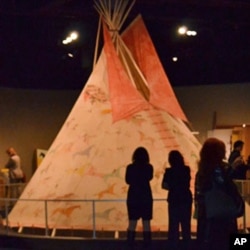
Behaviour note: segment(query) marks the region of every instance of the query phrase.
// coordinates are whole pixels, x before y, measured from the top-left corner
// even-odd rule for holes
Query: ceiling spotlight
[[[193,30],[189,30],[186,26],[181,26],[180,28],[179,26],[178,32],[180,35],[195,36],[197,35],[197,32]]]
[[[186,34],[187,30],[188,30],[186,26],[182,26],[178,29],[178,33],[181,35],[182,35]]]
[[[71,43],[72,42],[72,38],[70,37],[68,37],[61,42],[66,45],[67,44]]]
[[[173,62],[177,62],[178,61],[178,57],[173,57],[172,60]]]
[[[196,36],[197,34],[197,32],[195,31],[189,30],[185,33],[189,36]]]
[[[78,33],[74,31],[74,33],[73,31],[70,35],[70,37],[72,40],[76,40],[78,37]]]
[[[69,36],[61,42],[64,43],[62,44],[66,45],[74,41],[75,40],[77,40],[79,35],[77,35],[79,34],[75,31],[71,33],[70,36]]]

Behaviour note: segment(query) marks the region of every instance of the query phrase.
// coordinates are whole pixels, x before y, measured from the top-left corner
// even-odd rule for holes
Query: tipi
[[[106,6],[105,1],[100,1],[95,5],[103,20],[104,47],[90,77],[61,129],[48,151],[43,161],[28,184],[21,197],[11,212],[8,218],[8,225],[12,227],[34,227],[68,229],[126,230],[127,226],[126,196],[127,186],[124,180],[124,175],[126,167],[131,161],[132,152],[139,146],[144,146],[148,150],[154,170],[154,177],[151,184],[155,201],[152,225],[152,230],[166,230],[168,222],[167,218],[166,191],[161,189],[161,182],[169,151],[176,148],[183,154],[186,161],[191,167],[193,177],[196,170],[200,144],[185,124],[187,120],[177,100],[161,64],[141,16],[138,16],[120,36],[118,32],[131,6],[126,5],[127,1],[117,1],[112,13],[110,6]]]

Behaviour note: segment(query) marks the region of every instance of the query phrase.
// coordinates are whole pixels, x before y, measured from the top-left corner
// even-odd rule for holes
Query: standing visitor
[[[7,149],[6,152],[9,157],[9,159],[5,166],[5,167],[9,169],[9,175],[10,183],[15,183],[22,182],[23,176],[23,172],[21,166],[21,160],[19,156],[16,152],[14,148],[12,147],[11,147]]]
[[[234,179],[242,180],[246,179],[246,173],[248,169],[246,164],[245,163],[242,155],[242,151],[244,146],[244,142],[240,140],[236,140],[233,145],[233,149],[229,157],[228,162],[230,166],[231,172],[231,177]]]
[[[143,231],[144,247],[150,246],[151,242],[151,230],[150,221],[152,218],[153,201],[151,188],[150,183],[153,177],[153,167],[150,163],[149,155],[146,149],[142,147],[138,147],[134,152],[132,158],[132,163],[128,165],[126,169],[125,180],[128,185],[129,185],[127,197],[127,206],[129,222],[127,233],[127,239],[130,246],[133,246],[135,238],[135,233],[137,222],[140,218],[142,219]]]
[[[211,249],[216,250],[229,249],[229,239],[231,233],[237,233],[237,229],[235,226],[235,220],[237,219],[228,216],[224,216],[213,218],[209,217],[207,212],[206,199],[207,195],[214,186],[218,186],[224,192],[238,192],[238,191],[227,171],[228,167],[226,163],[224,162],[226,149],[224,143],[216,138],[208,138],[202,146],[200,153],[200,160],[198,166],[198,171],[195,180],[195,202],[197,213],[197,239],[200,245],[200,249],[203,250]],[[220,200],[215,201],[219,203],[215,206],[218,208]]]
[[[186,250],[189,246],[191,238],[191,224],[192,202],[192,194],[190,188],[190,182],[191,178],[190,171],[190,167],[185,165],[183,156],[178,150],[174,150],[169,153],[168,160],[171,168],[166,168],[162,183],[162,188],[168,190],[168,199],[167,197],[168,205],[168,215],[169,219],[168,230],[168,239],[172,249],[177,249],[179,241],[179,225],[181,225],[182,236],[184,244]]]
[[[243,149],[244,143],[244,142],[240,140],[236,140],[238,141],[235,141],[233,145],[233,149],[231,153],[230,154],[228,161],[230,165],[236,164],[239,163],[239,164],[244,163],[243,158],[241,154]]]
[[[11,147],[7,149],[6,152],[9,157],[8,161],[5,166],[9,171],[9,181],[11,185],[10,188],[10,198],[18,198],[20,194],[20,192],[19,183],[23,182],[24,175],[23,171],[21,167],[21,160],[19,156],[13,147]]]

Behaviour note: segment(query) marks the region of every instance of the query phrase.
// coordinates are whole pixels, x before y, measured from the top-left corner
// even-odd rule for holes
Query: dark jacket
[[[230,155],[228,161],[229,165],[230,175],[232,179],[238,179],[242,180],[246,179],[246,173],[248,169],[248,167],[243,161],[238,163],[238,164],[234,166],[235,160],[241,156],[240,151],[236,150],[233,150]]]
[[[153,177],[153,169],[152,165],[148,164],[142,165],[138,165],[134,163],[127,166],[127,168],[125,178],[126,183],[129,185],[128,195],[127,200],[130,201],[138,202],[147,201],[152,201],[152,193],[150,185],[150,181]]]
[[[191,180],[190,172],[190,168],[187,166],[181,166],[179,167],[175,167],[167,168],[165,171],[164,178],[163,176],[163,181],[167,183],[169,192],[168,195],[167,201],[170,203],[179,204],[185,204],[188,202],[192,202],[192,194],[190,190],[190,178]]]

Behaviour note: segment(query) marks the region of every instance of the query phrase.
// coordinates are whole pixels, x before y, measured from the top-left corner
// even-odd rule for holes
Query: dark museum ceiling
[[[82,89],[91,72],[92,68],[99,15],[93,6],[95,1],[88,0],[0,0],[0,87],[32,88],[37,89]],[[127,20],[129,23],[139,12],[144,20],[172,86],[183,86],[192,85],[238,83],[246,82],[250,83],[250,1],[232,0],[181,0],[137,0]],[[63,45],[62,41],[70,30],[78,30],[79,38],[73,45]],[[176,31],[182,24],[197,32],[197,36],[179,36]],[[178,61],[174,62],[172,57],[178,57]]]

